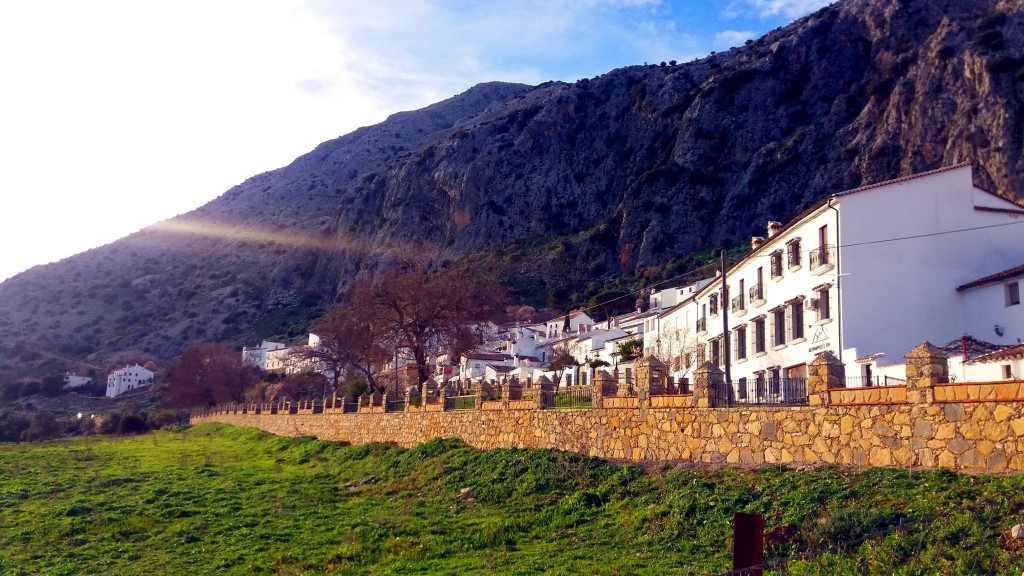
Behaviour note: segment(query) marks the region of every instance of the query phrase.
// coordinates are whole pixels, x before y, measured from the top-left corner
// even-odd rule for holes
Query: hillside
[[[104,360],[133,349],[168,358],[196,341],[253,342],[267,335],[299,335],[319,309],[343,296],[353,277],[373,272],[398,255],[411,252],[436,263],[471,258],[475,266],[495,266],[519,297],[537,302],[554,286],[578,289],[589,281],[641,275],[659,267],[680,268],[697,252],[740,244],[769,220],[786,220],[826,194],[963,161],[974,162],[981,185],[1018,202],[1024,197],[1024,11],[1019,2],[988,0],[844,0],[736,49],[682,65],[628,67],[574,83],[551,82],[536,86],[484,83],[448,100],[324,143],[288,166],[250,178],[200,209],[63,261],[33,269],[0,284],[0,375],[58,356]]]
[[[0,451],[0,506],[0,572],[7,574],[663,574],[718,574],[730,568],[733,513],[762,513],[771,536],[765,558],[783,574],[1017,574],[1022,562],[1020,543],[1007,535],[1021,511],[1021,476],[967,476],[945,471],[815,469],[705,470],[664,466],[650,471],[552,450],[474,450],[454,440],[434,440],[410,450],[381,444],[347,446],[306,438],[279,438],[248,429],[208,425],[129,438],[94,437],[37,444],[4,445]]]

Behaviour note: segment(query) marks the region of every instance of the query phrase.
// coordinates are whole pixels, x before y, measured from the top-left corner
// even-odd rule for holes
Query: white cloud
[[[753,31],[724,30],[714,35],[714,43],[716,48],[723,49],[739,46],[745,43],[745,41],[754,37],[757,33]]]
[[[724,15],[728,18],[733,18],[753,12],[757,16],[763,18],[785,17],[791,19],[803,16],[832,3],[836,0],[733,0],[725,10]]]

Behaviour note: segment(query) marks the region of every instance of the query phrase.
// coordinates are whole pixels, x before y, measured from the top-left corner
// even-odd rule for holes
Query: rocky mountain
[[[57,357],[106,359],[118,352],[135,349],[167,358],[192,341],[223,340],[236,344],[272,334],[299,335],[318,308],[342,296],[352,279],[410,254],[432,261],[496,267],[520,296],[537,300],[554,286],[580,287],[590,280],[637,275],[682,262],[700,251],[739,244],[770,220],[786,220],[826,194],[963,161],[974,162],[981,185],[1019,202],[1024,194],[1024,9],[1018,0],[844,0],[738,48],[684,64],[632,66],[573,83],[549,82],[539,86],[488,83],[421,110],[396,114],[384,122],[322,144],[287,167],[255,176],[194,212],[52,265],[37,267],[0,284],[0,370]]]

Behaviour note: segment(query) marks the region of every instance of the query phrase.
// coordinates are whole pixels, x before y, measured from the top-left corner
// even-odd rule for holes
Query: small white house
[[[956,287],[963,301],[966,332],[974,335],[983,336],[986,340],[997,344],[1012,345],[1024,342],[1024,305],[1021,305],[1021,286],[1024,282],[1024,265],[1020,265],[1000,271]]]
[[[151,371],[139,365],[134,366],[130,366],[111,372],[108,377],[106,396],[111,398],[116,397],[127,392],[153,383],[155,374]]]
[[[75,389],[90,385],[94,382],[91,377],[75,375],[76,374],[67,373],[64,377],[64,389]]]

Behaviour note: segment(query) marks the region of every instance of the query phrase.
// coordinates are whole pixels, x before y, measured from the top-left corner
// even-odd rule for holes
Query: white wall
[[[1016,278],[972,288],[959,293],[964,312],[965,332],[982,340],[998,344],[1012,345],[1024,341],[1024,302],[1008,306],[1006,302],[1006,285],[1012,282],[1017,282],[1019,290],[1024,290],[1024,275]],[[1000,335],[996,331],[995,326],[999,326]]]
[[[983,200],[985,205],[1014,209],[1019,207],[973,188],[970,167],[964,167],[838,196],[840,211],[841,273],[840,285],[844,346],[855,348],[858,355],[883,352],[891,359],[899,359],[925,339],[939,345],[977,328],[969,319],[955,287],[1021,263],[1024,258],[1024,216],[974,210],[975,199]],[[973,335],[986,340],[992,335],[991,326],[987,332]],[[1017,222],[1022,224],[982,228]]]

